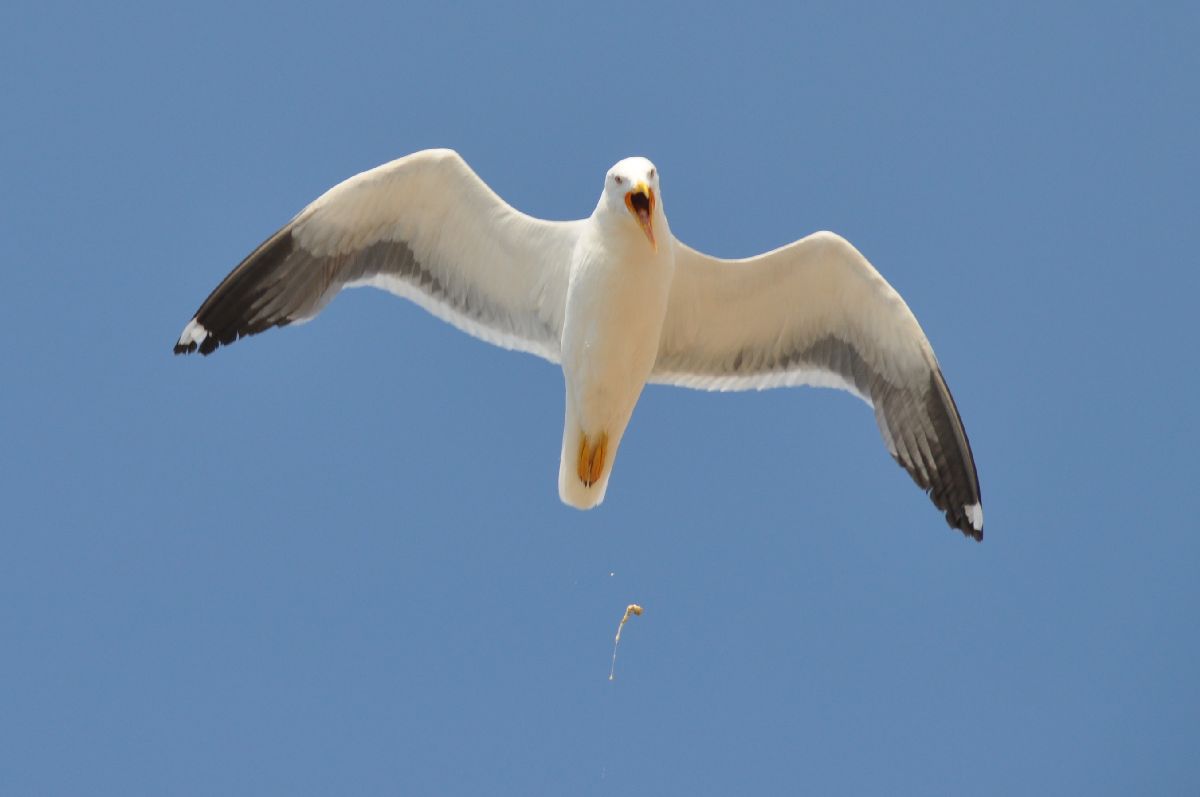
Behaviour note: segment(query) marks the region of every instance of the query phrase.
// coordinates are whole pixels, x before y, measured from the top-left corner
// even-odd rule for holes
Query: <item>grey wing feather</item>
[[[412,300],[439,317],[486,341],[557,360],[570,253],[578,233],[578,222],[548,222],[518,213],[493,193],[455,153],[443,150],[417,153],[356,176],[331,189],[246,257],[205,300],[175,345],[175,354],[197,351],[206,355],[245,336],[313,317],[343,288],[369,284]]]
[[[944,513],[948,524],[970,537],[982,540],[983,524],[980,488],[971,448],[956,407],[928,341],[904,301],[850,244],[830,233],[819,233],[758,257],[733,262],[712,258],[676,242],[676,275],[652,381],[711,390],[743,390],[795,385],[834,387],[852,392],[872,406],[888,451]]]

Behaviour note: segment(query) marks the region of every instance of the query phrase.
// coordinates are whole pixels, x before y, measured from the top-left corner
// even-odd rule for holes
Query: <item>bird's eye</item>
[[[654,179],[656,175],[656,170],[655,168],[651,168],[651,169],[648,174],[648,175],[650,179]]]
[[[624,178],[620,176],[614,176],[614,182],[619,185],[620,185],[624,183]]]

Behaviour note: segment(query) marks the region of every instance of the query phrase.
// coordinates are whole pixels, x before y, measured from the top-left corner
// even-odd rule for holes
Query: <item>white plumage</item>
[[[469,334],[503,347],[532,353],[562,365],[567,393],[558,491],[563,501],[585,510],[603,501],[621,439],[644,385],[650,381],[711,390],[741,390],[806,384],[847,389],[872,405],[888,450],[945,513],[949,525],[981,540],[983,506],[968,440],[927,338],[903,300],[855,248],[834,233],[819,232],[776,250],[745,260],[719,260],[691,249],[670,235],[655,166],[643,158],[627,158],[609,170],[597,208],[587,220],[549,222],[520,213],[505,203],[451,150],[432,150],[414,154],[352,177],[322,195],[246,258],[211,294],[181,334],[174,351],[208,353],[243,336],[313,317],[343,287],[371,285],[407,298]]]

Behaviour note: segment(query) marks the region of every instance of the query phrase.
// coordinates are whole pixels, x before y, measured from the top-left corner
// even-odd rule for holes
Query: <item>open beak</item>
[[[655,239],[652,225],[653,213],[655,207],[656,199],[652,188],[644,182],[638,182],[625,196],[625,202],[630,212],[634,215],[653,248],[657,253],[657,244]]]

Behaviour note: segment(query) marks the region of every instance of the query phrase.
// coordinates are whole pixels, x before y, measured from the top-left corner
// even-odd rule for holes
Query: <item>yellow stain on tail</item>
[[[604,468],[607,451],[607,433],[602,432],[595,443],[591,442],[586,434],[581,434],[580,445],[577,463],[577,474],[581,482],[588,487],[599,481]]]

